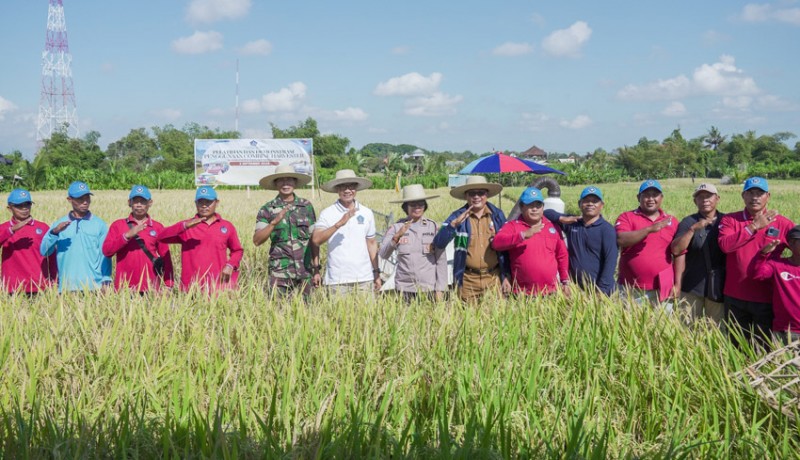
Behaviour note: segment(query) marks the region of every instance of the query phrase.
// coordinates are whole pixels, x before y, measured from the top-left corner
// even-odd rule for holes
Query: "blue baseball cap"
[[[640,186],[638,194],[644,193],[643,192],[648,189],[653,188],[663,193],[662,187],[658,181],[653,179],[648,179],[643,182]]]
[[[7,203],[10,205],[18,205],[24,203],[32,202],[32,198],[29,192],[25,189],[18,188],[13,190],[12,190],[8,198]]]
[[[584,188],[580,195],[579,201],[583,200],[587,196],[593,195],[597,197],[603,202],[603,195],[601,191],[598,187],[594,186],[589,186]]]
[[[196,190],[195,201],[202,199],[212,200],[212,201],[217,199],[217,194],[214,188],[210,186],[201,186]]]
[[[93,195],[90,190],[89,186],[85,182],[79,181],[75,181],[70,184],[68,191],[68,196],[71,198],[77,198],[87,195],[85,194]]]
[[[141,185],[134,185],[131,190],[129,196],[129,200],[137,197],[141,197],[149,201],[153,198],[150,191],[147,186]]]
[[[766,179],[761,177],[754,176],[747,179],[744,184],[743,191],[746,191],[753,188],[757,188],[762,190],[765,192],[769,192],[768,183]]]
[[[538,201],[543,203],[544,201],[542,193],[538,188],[532,187],[527,187],[522,193],[519,200],[522,204],[528,205],[534,202]]]

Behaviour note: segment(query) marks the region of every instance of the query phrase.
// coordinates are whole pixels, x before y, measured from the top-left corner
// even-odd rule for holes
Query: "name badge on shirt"
[[[401,237],[398,244],[408,244],[409,240],[408,237]]]

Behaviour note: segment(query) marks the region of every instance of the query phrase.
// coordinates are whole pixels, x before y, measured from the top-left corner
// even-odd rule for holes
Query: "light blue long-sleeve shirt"
[[[89,213],[84,218],[76,218],[70,213],[53,223],[41,243],[40,251],[43,256],[47,256],[55,252],[58,268],[58,286],[59,292],[68,291],[76,291],[85,289],[94,290],[98,289],[104,284],[111,283],[111,260],[102,254],[102,245],[108,232],[108,226],[102,219]],[[57,235],[52,234],[53,228],[65,221],[69,221],[70,225]]]

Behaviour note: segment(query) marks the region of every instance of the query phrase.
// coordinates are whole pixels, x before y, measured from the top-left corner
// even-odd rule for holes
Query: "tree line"
[[[6,191],[19,186],[34,190],[63,189],[73,180],[84,180],[101,189],[124,189],[135,183],[143,183],[153,188],[168,189],[192,188],[194,181],[194,139],[236,139],[241,133],[210,128],[192,122],[181,128],[170,125],[132,129],[128,134],[109,144],[105,151],[99,146],[100,132],[91,131],[80,138],[70,138],[62,128],[46,140],[31,162],[16,150],[0,157],[0,189]],[[558,180],[564,184],[604,183],[648,178],[697,177],[729,177],[736,182],[749,174],[782,179],[800,177],[800,141],[790,148],[788,142],[796,137],[793,133],[781,132],[770,135],[757,135],[755,131],[738,134],[724,135],[713,125],[704,135],[686,140],[678,127],[661,141],[643,137],[634,145],[619,147],[609,152],[599,148],[584,155],[573,153],[551,153],[550,159],[571,158],[572,163],[557,163],[553,166],[567,173]],[[377,188],[393,188],[399,172],[404,183],[418,182],[430,188],[447,185],[448,174],[455,173],[465,164],[489,152],[425,151],[421,158],[411,155],[421,148],[417,145],[373,143],[358,149],[351,147],[348,137],[337,134],[321,134],[314,118],[308,118],[284,129],[271,123],[272,138],[312,138],[318,179],[322,182],[332,177],[336,170],[347,168],[369,175]],[[504,185],[523,185],[531,180],[526,174],[509,174],[502,177]]]

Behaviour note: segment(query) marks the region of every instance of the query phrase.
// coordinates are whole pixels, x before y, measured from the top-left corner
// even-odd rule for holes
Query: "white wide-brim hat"
[[[275,172],[260,179],[259,184],[261,188],[269,190],[278,190],[275,184],[275,180],[282,178],[294,178],[297,182],[296,187],[302,187],[306,185],[311,181],[311,177],[308,175],[296,172],[293,166],[289,165],[281,165],[276,168]]]
[[[503,187],[499,184],[495,183],[490,183],[486,181],[485,177],[481,176],[468,176],[465,184],[454,188],[450,192],[451,196],[457,199],[465,199],[465,193],[471,190],[479,190],[483,189],[488,191],[488,197],[492,197],[500,193]]]
[[[409,184],[411,185],[404,186],[402,190],[402,198],[399,200],[392,200],[388,202],[393,203],[403,203],[415,201],[423,201],[431,199],[438,198],[440,195],[426,195],[426,193],[423,186],[419,184]]]
[[[341,184],[353,183],[357,184],[356,192],[372,187],[372,181],[365,178],[358,177],[354,171],[350,169],[344,169],[336,172],[335,178],[325,183],[321,186],[322,190],[332,193],[336,193],[336,187]]]

